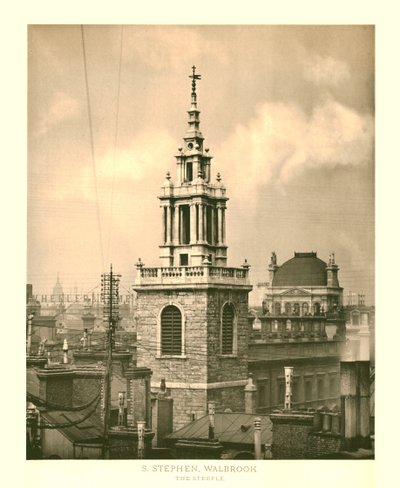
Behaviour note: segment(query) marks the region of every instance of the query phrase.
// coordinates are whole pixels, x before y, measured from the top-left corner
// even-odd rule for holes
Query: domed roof
[[[327,275],[326,270],[327,264],[317,257],[317,252],[295,252],[293,258],[287,261],[279,267],[275,273],[272,283],[273,286],[327,286]]]

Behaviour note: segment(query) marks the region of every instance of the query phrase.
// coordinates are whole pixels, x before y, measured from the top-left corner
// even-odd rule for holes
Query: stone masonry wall
[[[198,383],[205,382],[206,376],[206,352],[207,324],[206,312],[207,308],[207,297],[205,291],[164,291],[138,291],[137,298],[137,315],[138,319],[137,330],[138,335],[137,356],[137,366],[146,366],[152,370],[152,382],[159,384],[162,378],[166,379],[167,387],[169,382],[180,383],[193,382]],[[186,325],[186,358],[156,358],[157,352],[157,322],[161,309],[170,304],[178,304],[183,308]]]
[[[173,431],[174,431],[183,427],[192,421],[192,414],[194,414],[196,419],[203,417],[207,414],[207,397],[206,390],[175,389],[170,389],[170,395],[173,400]]]
[[[152,382],[158,385],[163,377],[166,381],[166,385],[174,401],[174,431],[192,421],[192,413],[198,418],[207,414],[207,401],[215,400],[219,411],[229,408],[234,411],[244,410],[244,385],[206,390],[191,387],[189,385],[241,380],[245,381],[247,377],[247,359],[248,325],[247,321],[248,303],[246,291],[219,289],[193,289],[187,290],[149,290],[137,289],[137,329],[138,335],[137,362],[138,366],[146,366],[152,370]],[[179,305],[184,312],[185,326],[186,358],[157,358],[157,322],[161,309],[170,304]],[[237,357],[224,357],[220,355],[220,334],[222,306],[229,301],[234,305],[237,316]]]
[[[233,412],[244,412],[245,408],[244,401],[244,386],[238,386],[234,387],[218,388],[208,390],[208,401],[215,401],[216,403],[215,408],[217,412],[222,412],[227,409],[229,409]]]
[[[307,453],[307,458],[317,458],[325,456],[331,454],[336,453],[340,451],[341,443],[341,439],[340,435],[329,433],[316,432],[316,433],[313,432],[309,434],[308,440]]]
[[[207,312],[208,334],[208,381],[212,382],[242,380],[246,380],[248,370],[247,366],[249,333],[247,317],[248,313],[248,303],[247,292],[230,290],[214,290],[208,291],[208,308]],[[235,309],[235,313],[237,322],[237,352],[234,358],[221,356],[220,351],[222,307],[227,302],[232,303]]]

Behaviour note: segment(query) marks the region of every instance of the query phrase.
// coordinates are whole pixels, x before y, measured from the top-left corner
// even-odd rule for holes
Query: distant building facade
[[[294,406],[303,407],[315,407],[322,404],[339,402],[339,365],[345,339],[345,318],[343,310],[343,291],[338,282],[338,269],[333,253],[327,263],[318,258],[315,252],[300,253],[296,252],[293,258],[278,266],[276,254],[272,253],[269,270],[269,281],[265,289],[262,314],[250,318],[251,335],[248,354],[249,370],[253,375],[257,387],[258,409],[260,413],[267,413],[284,404],[285,389],[284,366],[292,366],[294,370],[292,390]]]

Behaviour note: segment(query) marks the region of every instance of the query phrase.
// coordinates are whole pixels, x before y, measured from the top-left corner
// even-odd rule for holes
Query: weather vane
[[[192,67],[192,75],[188,75],[190,76],[188,77],[192,79],[192,97],[193,101],[196,101],[196,80],[201,80],[201,75],[195,73],[196,69],[196,67],[194,64]]]

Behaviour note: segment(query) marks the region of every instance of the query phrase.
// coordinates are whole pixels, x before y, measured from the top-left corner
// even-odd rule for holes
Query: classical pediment
[[[293,288],[295,289],[288,289],[279,294],[279,295],[284,296],[310,296],[311,294],[311,293],[303,289],[297,288]]]

